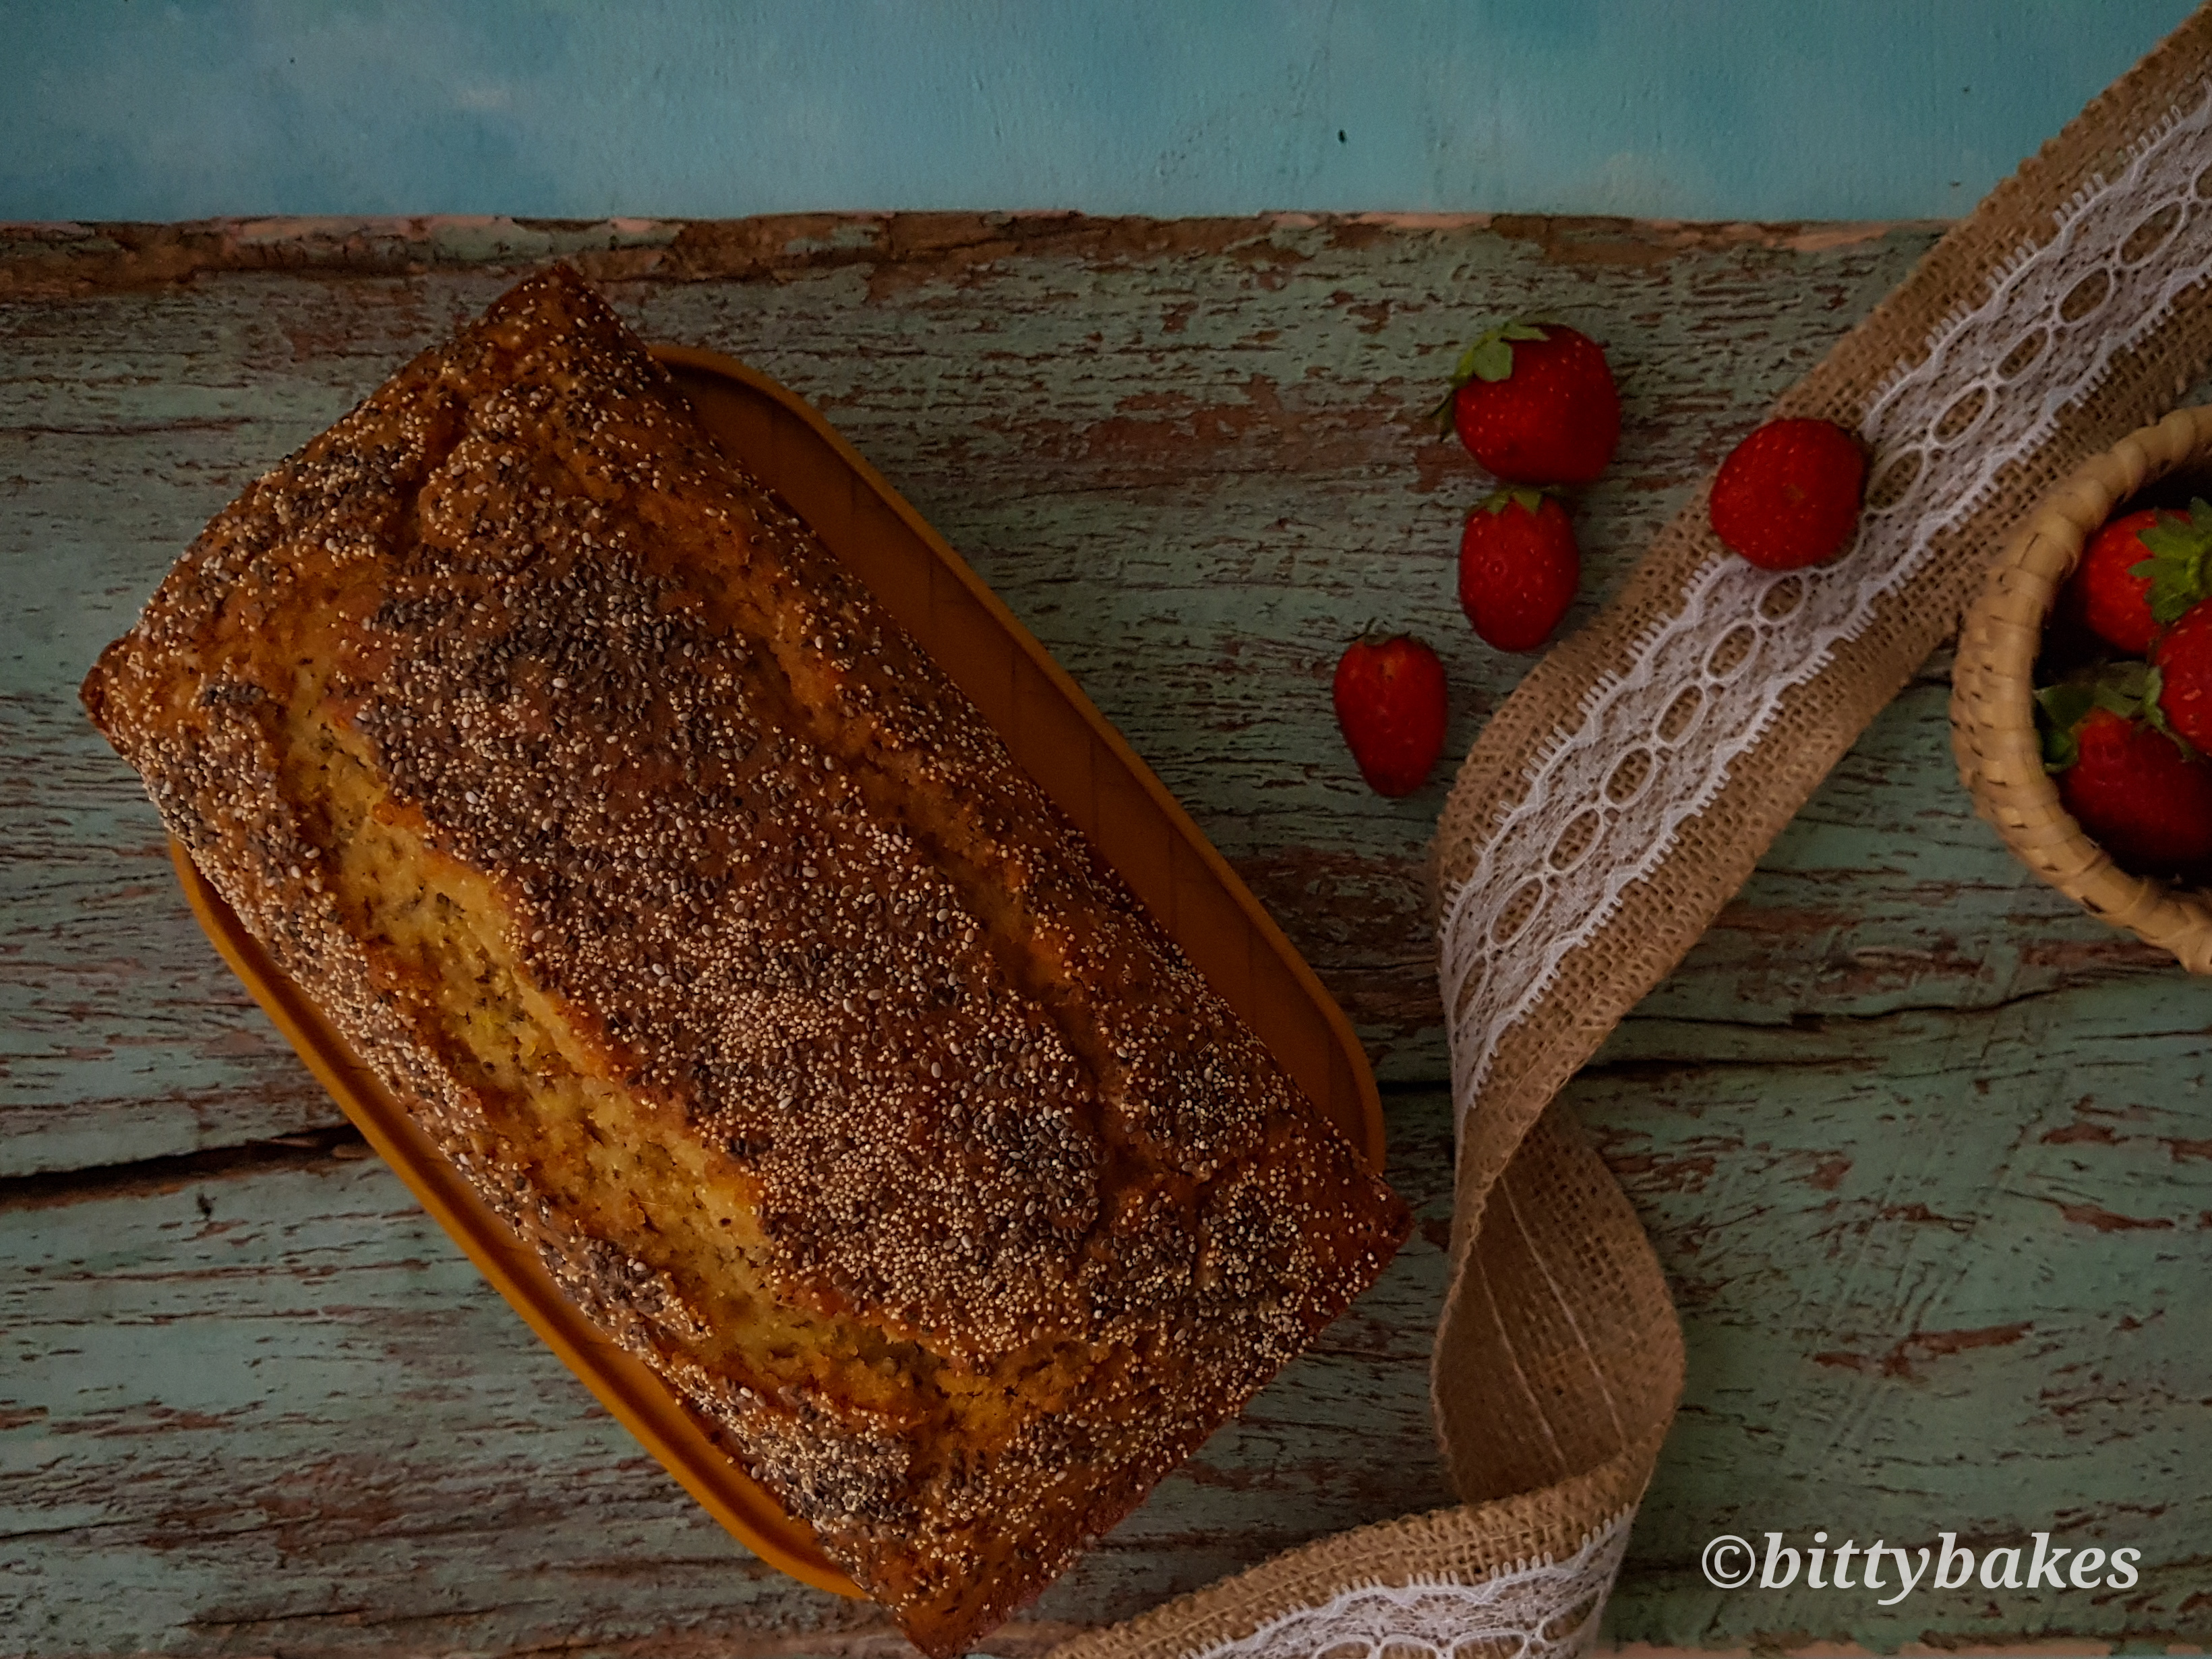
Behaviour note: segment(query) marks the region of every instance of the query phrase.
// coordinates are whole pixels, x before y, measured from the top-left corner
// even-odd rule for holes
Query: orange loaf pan
[[[1351,1024],[1277,927],[1171,796],[1041,646],[922,518],[802,398],[748,366],[708,350],[662,346],[654,349],[720,446],[791,504],[983,712],[1021,763],[1087,836],[1289,1073],[1380,1170],[1384,1128],[1375,1081]],[[216,947],[351,1121],[507,1300],[616,1417],[720,1523],[763,1560],[803,1582],[848,1596],[862,1593],[823,1557],[809,1527],[785,1513],[654,1371],[610,1342],[568,1301],[541,1263],[483,1203],[304,995],[276,968],[174,842],[171,851],[189,903]]]

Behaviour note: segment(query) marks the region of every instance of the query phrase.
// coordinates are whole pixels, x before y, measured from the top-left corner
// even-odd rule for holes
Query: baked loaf
[[[515,288],[448,346],[424,355],[212,521],[83,686],[92,718],[143,775],[164,821],[245,923],[596,1322],[655,1367],[925,1651],[954,1654],[1047,1583],[1346,1305],[1403,1237],[1407,1214],[1019,768],[983,720],[781,501],[718,452],[658,365],[582,281],[559,269]]]

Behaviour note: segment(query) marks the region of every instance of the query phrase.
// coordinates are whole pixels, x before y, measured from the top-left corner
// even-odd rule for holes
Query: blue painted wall
[[[506,213],[542,216],[726,216],[804,209],[1057,208],[1175,216],[1277,210],[1539,210],[1711,218],[1880,218],[1958,214],[2188,12],[2187,0],[0,0],[0,219],[171,219],[241,214]]]

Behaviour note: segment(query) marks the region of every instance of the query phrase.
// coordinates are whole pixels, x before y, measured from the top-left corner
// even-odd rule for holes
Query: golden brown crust
[[[595,294],[559,270],[520,285],[447,348],[425,356],[217,517],[85,684],[86,704],[223,896],[599,1322],[660,1368],[925,1650],[952,1652],[1036,1592],[1349,1303],[1403,1237],[1406,1215],[1012,759],[988,725],[777,499],[719,454],[666,380]]]

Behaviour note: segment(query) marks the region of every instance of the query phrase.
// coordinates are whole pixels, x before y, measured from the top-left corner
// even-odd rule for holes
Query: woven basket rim
[[[2056,781],[2045,771],[2035,718],[2033,669],[2050,611],[2087,542],[2120,505],[2147,486],[2195,461],[2212,465],[2212,408],[2180,408],[2087,460],[2041,498],[2003,544],[1963,619],[1954,669],[1951,710],[1954,757],[1978,808],[2025,866],[2100,919],[2166,951],[2192,973],[2212,973],[2212,892],[2179,887],[2124,871],[2064,808]]]

